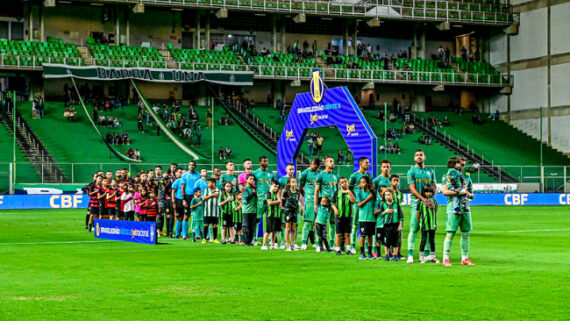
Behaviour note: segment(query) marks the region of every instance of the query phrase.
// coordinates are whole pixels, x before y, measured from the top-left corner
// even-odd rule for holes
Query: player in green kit
[[[232,186],[232,192],[234,192],[238,190],[238,179],[237,175],[234,174],[235,164],[231,161],[229,161],[225,163],[226,173],[222,175],[221,176],[219,181],[221,186],[225,186],[225,183],[229,182]]]
[[[401,212],[401,203],[402,205],[404,195],[403,194],[399,189],[400,179],[399,175],[395,174],[391,174],[393,175],[390,175],[390,181],[391,187],[394,191],[394,200],[398,207]],[[400,229],[398,234],[398,249],[397,253],[392,253],[393,256],[398,256],[398,260],[403,259],[403,257],[401,254],[402,234],[402,230]],[[402,214],[402,219],[403,217],[403,212]],[[434,250],[433,248],[432,251]]]
[[[417,238],[417,233],[419,230],[419,225],[416,216],[416,211],[419,200],[425,202],[426,206],[433,210],[435,206],[431,200],[425,198],[421,193],[424,185],[431,184],[436,184],[436,179],[434,170],[430,168],[425,167],[425,163],[426,157],[424,151],[420,149],[415,152],[414,156],[415,166],[410,169],[407,174],[407,180],[411,194],[410,199],[410,229],[408,237],[408,258],[406,263],[413,263],[413,259],[414,249]],[[425,253],[420,253],[420,262],[422,259]],[[428,254],[430,249],[425,248]]]
[[[259,157],[259,162],[260,168],[254,171],[253,174],[256,180],[257,202],[257,208],[256,227],[253,235],[254,239],[254,246],[257,246],[257,234],[259,230],[259,224],[263,216],[266,212],[267,208],[266,195],[269,191],[271,182],[277,179],[276,175],[271,171],[268,170],[268,158],[264,156]]]
[[[321,172],[319,168],[322,163],[318,157],[312,160],[310,167],[301,173],[299,188],[304,199],[303,223],[302,238],[302,243],[301,250],[307,250],[308,239],[310,239],[312,244],[316,247],[316,244],[314,239],[313,224],[316,216],[314,195],[316,179]]]
[[[319,213],[319,207],[326,207],[326,212],[330,214],[331,210],[331,201],[335,196],[337,192],[338,188],[338,179],[337,175],[333,172],[334,168],[334,159],[331,157],[325,157],[325,170],[320,173],[317,177],[317,181],[315,183],[315,191],[314,195],[315,203],[314,209],[317,214]],[[328,215],[325,224],[324,232],[326,233],[326,227],[327,223],[330,223],[330,215]],[[326,244],[327,251],[329,247],[329,244]],[[322,201],[324,197],[327,201]],[[317,244],[318,249],[319,244]]]
[[[475,264],[471,262],[468,256],[469,252],[469,238],[472,227],[471,212],[461,208],[461,215],[455,215],[452,197],[458,196],[459,192],[449,190],[447,187],[447,182],[442,181],[442,191],[444,195],[448,197],[446,228],[446,232],[447,232],[444,243],[444,247],[443,266],[451,266],[449,257],[451,249],[452,241],[459,227],[461,231],[461,252],[462,256],[461,261],[461,265],[473,266]],[[465,181],[467,188],[467,193],[465,196],[467,200],[471,200],[474,198],[473,189],[473,185],[470,177],[463,172],[466,162],[465,157],[459,157],[460,163],[460,168],[461,176]],[[471,207],[467,206],[468,210]]]
[[[363,157],[359,159],[359,170],[351,175],[349,178],[349,188],[352,192],[355,198],[360,188],[359,185],[360,179],[364,176],[368,176],[372,181],[372,175],[367,172],[370,166],[369,158]],[[359,211],[357,206],[355,202],[354,208],[354,212],[352,224],[351,237],[351,246],[350,253],[347,252],[347,254],[356,254],[356,242],[359,226]]]
[[[288,163],[286,167],[286,176],[281,177],[278,182],[279,184],[279,197],[281,198],[284,191],[290,178],[295,177],[295,167],[293,163]],[[282,225],[280,233],[280,241],[281,245],[280,247],[281,249],[285,249],[285,231],[286,223],[284,219],[282,219]],[[300,216],[301,215],[298,215],[298,221]]]
[[[352,222],[352,217],[354,214],[354,206],[356,199],[348,185],[348,180],[344,177],[339,178],[339,189],[332,203],[332,207],[335,219],[335,228],[336,230],[335,243],[337,255],[342,255],[342,243],[343,237],[346,247],[346,252],[348,255],[352,255],[350,248],[350,234]]]

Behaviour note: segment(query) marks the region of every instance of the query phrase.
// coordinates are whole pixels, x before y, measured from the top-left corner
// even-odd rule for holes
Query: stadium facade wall
[[[570,145],[568,138],[570,134],[568,124],[570,113],[570,93],[567,88],[570,81],[570,36],[567,23],[570,19],[570,1],[557,1],[549,7],[550,2],[544,0],[534,1],[511,0],[514,10],[520,12],[520,26],[518,34],[510,36],[500,32],[493,33],[490,40],[491,52],[489,61],[501,71],[505,72],[510,69],[515,81],[511,96],[493,96],[492,110],[498,110],[504,114],[504,119],[508,121],[515,127],[535,138],[540,138],[540,106],[544,107],[543,112],[543,139],[553,147],[565,153],[570,153]]]

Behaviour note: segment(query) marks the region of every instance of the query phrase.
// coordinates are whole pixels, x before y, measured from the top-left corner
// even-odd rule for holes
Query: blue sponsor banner
[[[68,194],[61,194],[57,195],[0,195],[0,210],[9,209],[68,209],[87,208],[89,205],[89,196],[84,194],[76,194],[72,195]]]
[[[95,229],[94,234],[96,238],[119,241],[131,242],[149,244],[156,244],[156,223],[152,222],[142,222],[128,221],[108,220],[96,219],[94,222]]]
[[[0,195],[0,210],[19,209],[74,209],[87,208],[89,204],[89,196],[81,194],[72,195],[66,194],[59,195]],[[538,193],[478,193],[470,204],[474,206],[481,205],[495,205],[500,206],[523,205],[570,205],[570,193],[546,193],[542,194]],[[445,205],[448,198],[441,194],[437,194],[436,199],[440,205]],[[404,194],[403,205],[409,205],[410,197],[411,193]]]
[[[474,200],[470,201],[470,205],[475,206],[489,205],[504,206],[531,205],[570,205],[570,194],[552,193],[531,193],[527,194],[523,193],[480,193],[475,195]],[[442,194],[436,194],[436,200],[441,207],[448,203],[448,198]],[[407,193],[404,196],[403,205],[410,205],[410,200],[411,194]]]

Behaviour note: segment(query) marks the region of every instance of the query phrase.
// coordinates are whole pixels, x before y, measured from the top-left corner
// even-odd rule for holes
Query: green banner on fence
[[[153,82],[174,83],[190,83],[204,81],[224,85],[247,86],[253,85],[253,72],[249,71],[196,70],[164,69],[137,67],[128,67],[124,68],[118,67],[86,66],[72,66],[60,64],[43,64],[44,78],[65,78],[72,77],[87,80],[97,80],[110,81],[117,80],[134,79]]]

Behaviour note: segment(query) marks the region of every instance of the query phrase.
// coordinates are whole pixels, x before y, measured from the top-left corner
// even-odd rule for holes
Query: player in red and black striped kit
[[[154,191],[151,190],[149,193],[149,196],[143,204],[141,204],[141,212],[143,208],[144,208],[146,215],[146,221],[151,222],[155,222],[157,217],[158,211],[158,200],[156,199],[156,195]]]
[[[96,217],[98,219],[100,215],[100,198],[101,190],[102,176],[97,176],[93,184],[88,191],[90,199],[89,205],[90,209],[89,230],[90,233],[92,231],[93,221]]]

